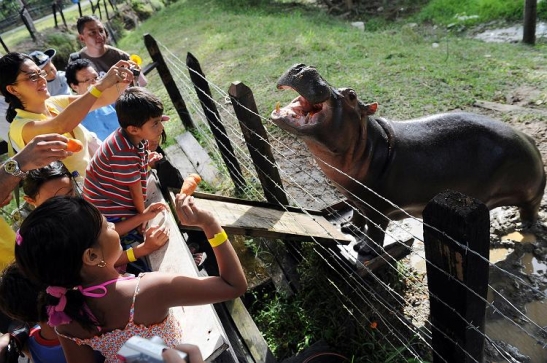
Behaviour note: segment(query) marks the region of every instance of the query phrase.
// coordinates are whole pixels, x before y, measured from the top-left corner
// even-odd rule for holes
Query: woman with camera
[[[131,63],[126,61],[120,61],[110,68],[106,75],[81,96],[55,96],[51,97],[47,89],[46,75],[27,54],[13,52],[0,57],[0,91],[9,105],[6,118],[10,123],[9,140],[16,151],[20,150],[36,136],[44,134],[55,133],[61,134],[69,138],[77,139],[83,144],[83,150],[66,158],[64,163],[71,172],[76,171],[83,176],[91,156],[88,147],[88,141],[91,141],[91,135],[80,123],[89,111],[113,103],[119,95],[133,80],[133,75],[130,69]]]

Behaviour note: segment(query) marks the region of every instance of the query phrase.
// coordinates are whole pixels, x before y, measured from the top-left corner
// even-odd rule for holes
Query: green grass
[[[409,21],[428,22],[414,27],[403,20],[393,23],[377,18],[366,18],[366,32],[350,27],[349,22],[333,18],[314,8],[286,2],[264,1],[179,0],[158,12],[122,39],[118,45],[123,50],[141,55],[145,64],[152,62],[143,44],[143,35],[149,33],[180,60],[182,70],[188,51],[198,59],[209,81],[227,92],[231,82],[240,81],[252,88],[259,112],[266,120],[278,100],[284,103],[295,97],[295,93],[278,91],[275,86],[277,78],[294,63],[304,63],[316,66],[323,77],[336,87],[353,87],[361,99],[367,102],[375,101],[380,104],[378,115],[395,119],[405,119],[458,109],[470,110],[477,99],[504,103],[506,95],[524,85],[540,90],[536,100],[537,107],[545,109],[547,102],[547,45],[543,39],[536,46],[502,43],[486,43],[452,33],[444,25],[454,22],[455,14],[478,15],[485,21],[508,16],[518,21],[521,15],[517,6],[521,1],[476,1],[434,0]],[[339,318],[348,315],[347,306],[351,306],[352,290],[336,295],[330,285],[337,279],[328,268],[317,273],[321,263],[312,249],[302,265],[303,289],[299,296],[289,297],[277,294],[256,297],[261,302],[254,307],[255,318],[273,351],[280,357],[287,357],[319,339],[325,339],[329,344],[342,350],[355,362],[400,362],[406,355],[378,339],[377,332],[369,330],[365,322]],[[169,115],[177,116],[156,72],[149,74],[149,88],[163,99]],[[174,116],[167,125],[168,143],[184,129]],[[271,132],[282,134],[268,123],[264,122]],[[7,36],[2,36],[6,42],[17,41]],[[362,319],[375,318],[372,314]]]
[[[227,91],[231,82],[242,81],[252,89],[260,113],[267,117],[277,101],[284,102],[294,97],[294,93],[277,91],[275,87],[276,79],[291,65],[298,62],[315,65],[323,76],[333,85],[354,88],[363,100],[380,102],[379,114],[400,119],[468,107],[477,99],[500,100],[511,90],[525,83],[545,91],[546,83],[545,41],[541,41],[534,47],[517,44],[486,43],[453,35],[442,28],[398,26],[375,32],[362,32],[345,22],[330,18],[318,11],[300,7],[287,9],[280,5],[246,10],[228,11],[217,2],[188,0],[178,2],[160,12],[122,40],[119,47],[137,52],[149,62],[142,40],[143,34],[149,33],[184,62],[187,52],[191,52],[201,63],[202,68],[209,80]]]

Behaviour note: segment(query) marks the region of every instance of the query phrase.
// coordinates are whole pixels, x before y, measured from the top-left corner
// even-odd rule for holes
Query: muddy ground
[[[521,230],[517,208],[503,207],[491,211],[491,262],[494,255],[503,257],[495,259],[491,265],[489,301],[493,303],[487,309],[486,333],[493,340],[487,343],[485,362],[546,362],[545,350],[533,339],[546,342],[547,320],[535,316],[547,316],[547,304],[543,303],[545,298],[544,293],[547,289],[547,197],[544,196],[540,212],[540,222],[532,230]],[[321,209],[341,199],[330,182],[326,180],[302,142],[291,135],[285,134],[281,140],[270,140],[274,150],[280,151],[280,155],[274,156],[282,171],[290,173],[291,177],[283,176],[285,186],[289,195],[295,197],[299,205],[312,209]],[[547,163],[547,109],[545,105],[537,104],[537,95],[543,91],[528,87],[511,90],[500,103],[518,106],[510,110],[499,111],[481,107],[470,107],[463,110],[487,115],[505,121],[534,138],[541,152],[545,166]],[[425,268],[418,271],[418,278],[423,284],[408,287],[405,297],[408,305],[405,309],[405,314],[414,325],[421,326],[427,325],[429,307],[427,291],[423,288],[426,284]],[[410,261],[417,256],[411,255],[404,260],[411,270],[417,267]],[[527,314],[531,303],[539,303],[533,309],[540,309],[533,315]],[[517,338],[504,338],[512,328]],[[306,185],[306,191],[300,189],[298,185]],[[529,340],[522,344],[522,335]],[[512,358],[502,356],[508,353]]]

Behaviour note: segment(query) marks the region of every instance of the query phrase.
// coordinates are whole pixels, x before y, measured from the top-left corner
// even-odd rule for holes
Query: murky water
[[[482,40],[488,42],[518,42],[522,40],[523,34],[523,25],[517,25],[515,26],[509,27],[501,29],[494,29],[483,32],[475,35],[474,38]],[[543,22],[536,23],[536,38],[547,37],[547,23]]]

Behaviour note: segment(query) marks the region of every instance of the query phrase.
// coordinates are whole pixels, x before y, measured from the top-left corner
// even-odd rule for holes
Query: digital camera
[[[162,352],[164,348],[168,348],[160,337],[156,336],[149,339],[146,339],[139,336],[134,336],[127,340],[117,353],[118,357],[122,362],[133,363],[159,363],[164,362],[162,356]],[[184,361],[188,363],[187,354],[177,350],[177,352]]]

